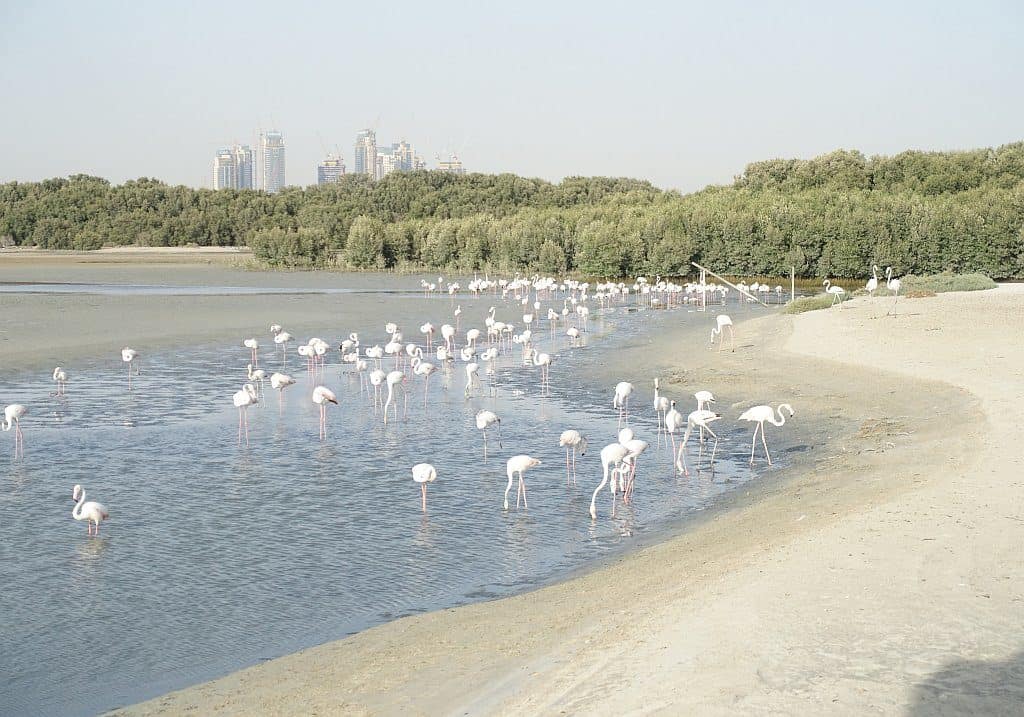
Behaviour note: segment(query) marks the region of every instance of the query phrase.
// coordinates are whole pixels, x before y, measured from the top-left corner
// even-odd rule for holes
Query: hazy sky
[[[372,125],[382,145],[406,137],[433,167],[435,153],[457,152],[470,171],[515,173],[557,180],[567,175],[633,176],[685,191],[731,180],[749,161],[784,156],[806,157],[842,147],[873,153],[999,145],[1024,138],[1024,2],[1002,2],[800,2],[527,2],[359,2],[0,2],[0,180],[31,180],[82,172],[120,181],[145,175],[195,186],[210,186],[213,153],[234,141],[254,144],[257,128],[278,128],[286,135],[288,184],[312,184],[318,159],[338,145],[351,171],[355,131]]]

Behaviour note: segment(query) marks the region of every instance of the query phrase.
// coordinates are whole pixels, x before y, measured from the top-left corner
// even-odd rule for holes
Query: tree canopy
[[[872,263],[892,265],[898,273],[981,272],[999,278],[1024,278],[1024,142],[995,148],[956,152],[906,151],[891,157],[865,157],[861,152],[840,150],[811,159],[777,159],[750,164],[731,186],[715,186],[687,195],[657,189],[647,182],[622,178],[570,177],[557,184],[508,174],[459,176],[436,172],[394,173],[377,182],[350,175],[337,185],[287,189],[273,196],[257,191],[191,189],[144,178],[115,186],[100,178],[80,175],[37,182],[0,184],[0,239],[52,249],[94,249],[106,245],[175,246],[251,246],[256,256],[271,265],[302,267],[337,265],[361,269],[412,268],[557,272],[566,270],[597,277],[619,277],[639,273],[686,275],[695,260],[722,272],[750,275],[785,275],[793,265],[800,276],[864,277]]]

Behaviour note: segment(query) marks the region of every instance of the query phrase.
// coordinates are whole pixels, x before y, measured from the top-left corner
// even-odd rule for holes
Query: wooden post
[[[709,274],[746,297],[766,307],[769,306],[759,298],[746,291],[741,289],[727,280],[710,270],[694,262],[690,263],[703,272]]]
[[[795,300],[795,267],[791,267],[791,302]]]

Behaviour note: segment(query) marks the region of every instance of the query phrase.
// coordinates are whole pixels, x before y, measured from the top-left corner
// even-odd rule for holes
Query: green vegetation
[[[998,284],[989,277],[980,273],[964,274],[941,273],[927,276],[920,276],[908,275],[902,279],[901,291],[912,292],[931,292],[938,293],[960,291],[975,291],[995,288]]]
[[[351,175],[339,185],[289,189],[273,196],[254,191],[196,190],[143,178],[117,186],[90,176],[0,185],[0,242],[60,249],[93,249],[104,245],[201,246],[250,245],[259,261],[278,266],[345,266],[362,269],[410,269],[422,267],[462,270],[573,272],[595,277],[622,277],[642,273],[667,276],[691,275],[691,260],[733,276],[785,276],[793,265],[799,277],[866,278],[872,263],[893,266],[897,275],[980,272],[998,278],[1024,278],[1024,142],[996,148],[959,152],[905,152],[892,157],[866,157],[857,151],[838,151],[809,160],[774,160],[752,164],[729,186],[715,186],[684,196],[633,179],[569,178],[558,184],[508,175],[451,175],[434,172],[395,173],[376,183]]]
[[[782,312],[789,314],[797,314],[817,310],[830,308],[835,301],[834,296],[826,293],[822,293],[817,295],[800,297],[785,305]],[[847,293],[840,297],[842,301],[848,301],[853,297]]]

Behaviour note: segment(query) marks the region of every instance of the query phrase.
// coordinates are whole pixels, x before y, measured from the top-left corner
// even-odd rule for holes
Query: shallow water
[[[327,441],[317,440],[317,410],[309,398],[314,383],[291,345],[286,368],[300,383],[286,390],[282,409],[268,382],[266,402],[249,410],[251,447],[239,446],[231,395],[244,381],[248,352],[239,338],[146,355],[129,394],[119,353],[71,367],[67,397],[52,397],[49,376],[26,372],[9,376],[0,403],[25,402],[32,412],[24,421],[26,459],[12,462],[0,481],[0,509],[5,537],[0,543],[0,713],[90,714],[150,697],[407,614],[522,592],[637,544],[638,538],[668,530],[721,495],[758,476],[746,463],[745,440],[724,441],[712,475],[707,469],[688,478],[674,476],[669,451],[656,447],[656,423],[636,352],[649,332],[677,331],[703,349],[711,313],[594,308],[585,347],[571,350],[561,336],[552,341],[545,322],[534,334],[554,357],[550,397],[538,396],[537,369],[520,367],[518,349],[497,361],[497,398],[483,391],[466,400],[463,364],[457,361],[448,383],[440,370],[432,378],[424,410],[422,378],[410,377],[408,418],[384,425],[333,350],[320,382],[337,391],[341,405],[329,409]],[[336,338],[358,330],[364,346],[386,342],[382,324],[396,320],[409,340],[421,343],[420,323],[450,321],[448,297],[421,298],[412,278],[402,276],[383,288],[396,293],[354,299],[351,307],[319,335],[337,345]],[[640,460],[635,501],[611,517],[607,492],[598,501],[598,520],[588,518],[590,496],[600,479],[599,451],[617,432],[610,385],[593,379],[614,374],[637,384],[630,424],[652,446]],[[502,511],[506,458],[526,452],[544,461],[526,475],[529,509]],[[79,482],[112,513],[97,539],[71,518],[71,487]],[[573,426],[588,435],[592,448],[579,462],[579,485],[567,487],[559,432]],[[462,299],[464,327],[482,327],[487,305],[498,306],[498,319],[519,323],[520,306],[493,297]],[[422,460],[435,464],[440,477],[428,490],[428,513],[422,515],[409,468]],[[501,415],[503,449],[492,435],[486,462],[473,416],[486,407]],[[769,432],[779,470],[798,434]],[[278,371],[283,358],[261,334],[260,367]],[[723,435],[749,435],[749,427],[722,420]],[[758,309],[729,305],[734,318]],[[680,395],[680,409],[686,414],[691,399]],[[10,456],[12,432],[0,444]]]

